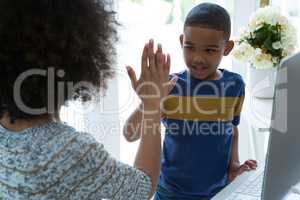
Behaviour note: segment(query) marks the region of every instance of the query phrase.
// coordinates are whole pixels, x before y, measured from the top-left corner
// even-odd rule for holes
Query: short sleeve
[[[74,171],[80,179],[80,183],[78,183],[76,191],[73,191],[72,199],[87,199],[96,200],[100,199],[121,200],[148,200],[151,189],[151,180],[145,173],[140,170],[120,162],[110,156],[108,152],[104,149],[103,145],[95,141],[91,145],[90,151],[86,153],[79,166],[78,170]]]
[[[179,78],[177,74],[173,73],[175,74],[170,74],[169,77],[169,81],[175,81],[175,84],[170,86],[168,95],[171,95],[173,93],[174,89],[176,86],[176,82]],[[166,113],[164,112],[165,110],[165,105],[163,104],[162,112],[161,115],[161,119],[165,119],[166,117]]]
[[[232,123],[234,126],[238,126],[240,122],[241,112],[245,96],[245,84],[243,80],[241,80],[239,86],[238,92],[237,92],[234,110],[234,116],[232,122]]]

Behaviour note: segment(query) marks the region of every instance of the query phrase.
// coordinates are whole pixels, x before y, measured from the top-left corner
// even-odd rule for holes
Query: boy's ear
[[[232,50],[233,50],[234,46],[234,41],[230,40],[226,42],[224,51],[223,55],[225,56],[229,55]]]
[[[184,35],[182,34],[181,33],[179,40],[180,38],[180,43],[182,49],[183,47],[183,39]]]

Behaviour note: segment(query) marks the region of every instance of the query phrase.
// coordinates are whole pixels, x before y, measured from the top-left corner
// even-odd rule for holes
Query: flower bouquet
[[[277,67],[283,58],[292,54],[296,48],[297,42],[297,33],[295,28],[289,21],[286,17],[281,14],[279,9],[275,7],[267,6],[259,9],[251,16],[250,21],[248,26],[248,30],[245,30],[237,41],[237,46],[233,53],[234,58],[249,63],[253,67],[259,69],[265,69]]]
[[[248,29],[244,31],[236,42],[236,47],[233,52],[233,56],[235,59],[249,63],[250,67],[248,69],[248,85],[253,96],[261,98],[273,98],[274,92],[277,68],[279,65],[282,59],[292,54],[295,50],[297,46],[297,33],[296,29],[285,16],[281,14],[279,8],[268,6],[258,9],[251,17],[248,25]]]

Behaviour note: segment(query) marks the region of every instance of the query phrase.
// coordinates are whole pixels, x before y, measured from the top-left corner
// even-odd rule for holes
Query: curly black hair
[[[17,96],[21,99],[23,104],[32,109],[43,108],[47,108],[46,113],[57,113],[62,105],[68,101],[76,98],[80,98],[84,101],[89,99],[84,97],[89,88],[83,86],[71,91],[66,87],[71,83],[74,85],[84,81],[89,83],[98,91],[105,91],[107,80],[113,77],[114,72],[112,68],[115,58],[115,50],[114,43],[118,40],[117,31],[118,23],[115,16],[117,14],[112,10],[112,1],[102,0],[0,0],[0,7],[0,119],[7,112],[12,122],[18,119],[32,119],[43,115],[43,113],[30,113],[20,107]],[[54,99],[54,110],[49,110],[49,98]],[[20,93],[18,94],[16,88],[19,83]],[[19,78],[28,72],[26,78]],[[22,85],[16,80],[22,80]],[[50,87],[49,88],[49,84],[54,84]],[[63,95],[59,94],[63,91]]]

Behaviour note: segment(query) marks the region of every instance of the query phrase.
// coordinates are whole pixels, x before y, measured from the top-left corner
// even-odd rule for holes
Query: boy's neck
[[[205,81],[214,80],[219,80],[221,77],[222,79],[223,73],[220,69],[216,69],[215,73],[214,73],[210,76],[205,79],[201,79],[194,77],[195,78],[199,80]]]
[[[222,76],[223,74],[221,70],[217,69],[216,70],[213,76],[207,80],[219,80]]]

